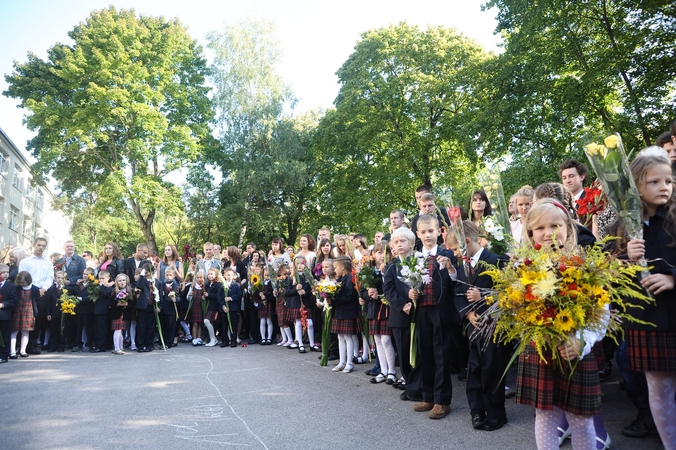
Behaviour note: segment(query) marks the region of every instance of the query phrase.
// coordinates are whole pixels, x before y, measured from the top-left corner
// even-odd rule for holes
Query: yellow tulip
[[[599,148],[600,146],[594,143],[593,143],[586,145],[587,153],[591,156],[595,156],[599,154]]]
[[[615,136],[614,134],[609,136],[604,139],[605,146],[609,149],[615,149],[619,143],[619,139],[616,134]]]

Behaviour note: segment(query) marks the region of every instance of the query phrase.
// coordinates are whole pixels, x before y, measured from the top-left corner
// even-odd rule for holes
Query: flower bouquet
[[[332,313],[331,300],[334,299],[340,288],[336,281],[326,278],[316,283],[312,290],[323,305],[324,319],[324,325],[322,331],[322,355],[320,363],[321,366],[326,366],[328,362],[328,354],[330,346],[330,328]]]
[[[69,295],[67,290],[63,289],[60,297],[58,301],[60,310],[62,314],[61,317],[61,332],[63,336],[65,329],[65,315],[76,315],[75,308],[79,303],[81,301],[75,296]]]
[[[125,290],[122,290],[116,294],[116,299],[118,303],[122,303],[124,304],[120,306],[122,307],[126,307],[131,299],[130,293]]]
[[[634,275],[642,270],[640,266],[626,263],[612,257],[601,248],[606,240],[586,249],[579,248],[570,252],[558,252],[540,251],[541,244],[536,243],[533,248],[519,247],[513,260],[503,269],[492,266],[482,273],[493,278],[494,288],[485,301],[489,308],[481,317],[481,326],[474,332],[493,337],[494,341],[506,343],[516,340],[519,346],[507,367],[532,341],[541,360],[547,362],[550,358],[563,369],[563,365],[556,347],[573,335],[584,343],[584,332],[599,333],[621,331],[623,319],[640,322],[627,314],[625,298],[631,297],[647,301],[651,301],[633,281]],[[617,309],[610,309],[611,301]]]
[[[86,276],[87,282],[86,289],[88,293],[89,298],[93,303],[97,302],[99,294],[99,280],[92,274],[88,274],[84,276]]]
[[[494,253],[501,255],[505,255],[508,250],[508,245],[505,237],[503,225],[492,217],[488,216],[483,218],[481,230],[481,237],[485,238],[489,243],[487,247],[490,250]]]
[[[249,286],[250,284],[252,294],[262,292],[263,288],[263,284],[259,275],[255,274],[254,274],[249,277]]]
[[[405,258],[400,258],[401,269],[400,271],[401,277],[399,278],[412,288],[420,292],[423,284],[428,284],[432,281],[428,269],[428,259],[423,257],[422,252],[416,252]],[[411,366],[414,367],[417,365],[417,345],[416,322],[415,317],[417,304],[413,301],[410,312],[411,321],[410,328],[411,337],[410,344],[410,358]]]
[[[604,210],[606,205],[605,197],[598,181],[594,181],[590,187],[584,187],[584,195],[575,202],[578,206],[577,213],[581,224],[590,229],[591,229],[593,222],[593,217]]]

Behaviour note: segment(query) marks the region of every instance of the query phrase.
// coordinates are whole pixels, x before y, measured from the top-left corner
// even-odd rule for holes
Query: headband
[[[557,207],[561,209],[568,217],[570,216],[568,210],[560,203],[556,201],[552,201],[552,204]]]

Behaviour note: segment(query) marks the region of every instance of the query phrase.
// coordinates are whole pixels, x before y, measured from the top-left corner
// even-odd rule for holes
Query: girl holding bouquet
[[[182,296],[186,298],[188,302],[188,307],[187,320],[192,329],[192,345],[197,346],[202,345],[202,327],[204,319],[204,315],[202,307],[202,301],[204,297],[204,272],[199,271],[194,274],[194,280],[187,277],[183,287]]]
[[[208,331],[210,340],[206,345],[208,347],[212,347],[217,344],[217,340],[215,334],[214,324],[219,324],[217,323],[220,307],[225,304],[225,300],[223,286],[221,280],[220,271],[216,268],[210,268],[207,274],[207,281],[204,288],[204,297],[208,300],[207,313],[203,321],[203,322]],[[221,339],[225,338],[223,335]]]
[[[291,273],[289,266],[283,263],[279,268],[277,274],[277,289],[274,293],[276,300],[276,311],[278,320],[278,324],[282,339],[278,344],[279,347],[284,347],[289,348],[293,342],[293,338],[287,319],[287,307],[285,298],[286,282]]]
[[[273,323],[272,319],[275,306],[275,298],[273,294],[273,289],[269,272],[266,266],[262,268],[263,280],[263,290],[258,294],[260,298],[260,302],[258,305],[258,314],[260,325],[261,345],[271,345],[273,333]]]
[[[654,296],[656,302],[631,309],[632,316],[655,325],[643,325],[636,323],[625,323],[626,337],[631,369],[645,372],[648,387],[650,408],[662,442],[666,449],[676,448],[676,362],[676,295],[674,289],[676,274],[676,199],[674,194],[671,164],[665,156],[638,156],[629,166],[642,201],[643,239],[632,239],[627,244],[627,253],[630,260],[635,262],[644,257],[652,268],[649,275],[642,278],[641,283],[646,290]]]
[[[354,352],[354,342],[352,336],[361,334],[361,328],[359,325],[359,295],[354,286],[351,275],[352,267],[352,260],[347,256],[339,256],[334,260],[333,264],[336,276],[336,280],[340,287],[338,292],[331,303],[334,310],[334,314],[331,323],[331,330],[338,335],[340,363],[331,370],[337,372],[350,373],[353,369],[353,364],[351,358]]]
[[[594,344],[603,338],[604,332],[583,331],[584,341],[573,335],[553,349],[565,365],[567,361],[577,366],[572,373],[566,373],[550,357],[548,363],[543,362],[539,356],[533,343],[527,346],[519,356],[516,402],[536,407],[535,433],[538,449],[559,449],[557,429],[562,410],[571,426],[573,449],[594,449],[597,443],[593,417],[601,413],[601,392],[597,361],[591,350]],[[541,199],[528,212],[525,218],[522,241],[526,245],[540,247],[544,251],[573,250],[576,245],[577,236],[574,222],[563,205],[553,199]]]
[[[128,275],[121,273],[116,276],[114,283],[114,288],[111,296],[109,305],[111,309],[111,329],[114,331],[113,336],[113,341],[114,349],[112,353],[118,355],[124,355],[124,341],[123,332],[125,329],[125,319],[131,299],[130,286]]]

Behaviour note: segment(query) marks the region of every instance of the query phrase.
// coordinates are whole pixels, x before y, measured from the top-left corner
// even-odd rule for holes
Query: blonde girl
[[[118,355],[124,355],[124,333],[126,323],[125,316],[127,312],[127,308],[132,298],[130,287],[130,282],[128,277],[125,273],[121,273],[116,276],[114,283],[114,288],[112,292],[112,297],[110,302],[111,314],[111,329],[114,331],[113,338],[114,349],[112,353]]]
[[[191,327],[192,345],[197,346],[203,345],[201,336],[204,319],[204,315],[202,306],[202,302],[204,298],[205,288],[205,274],[200,270],[194,274],[194,279],[185,283],[183,293],[189,303],[192,302],[188,311],[187,320]]]
[[[530,209],[534,198],[534,192],[531,186],[525,185],[515,195],[515,205],[518,215],[519,213],[518,219],[511,223],[511,230],[513,238],[517,243],[521,243],[524,229],[524,224],[526,216]]]

